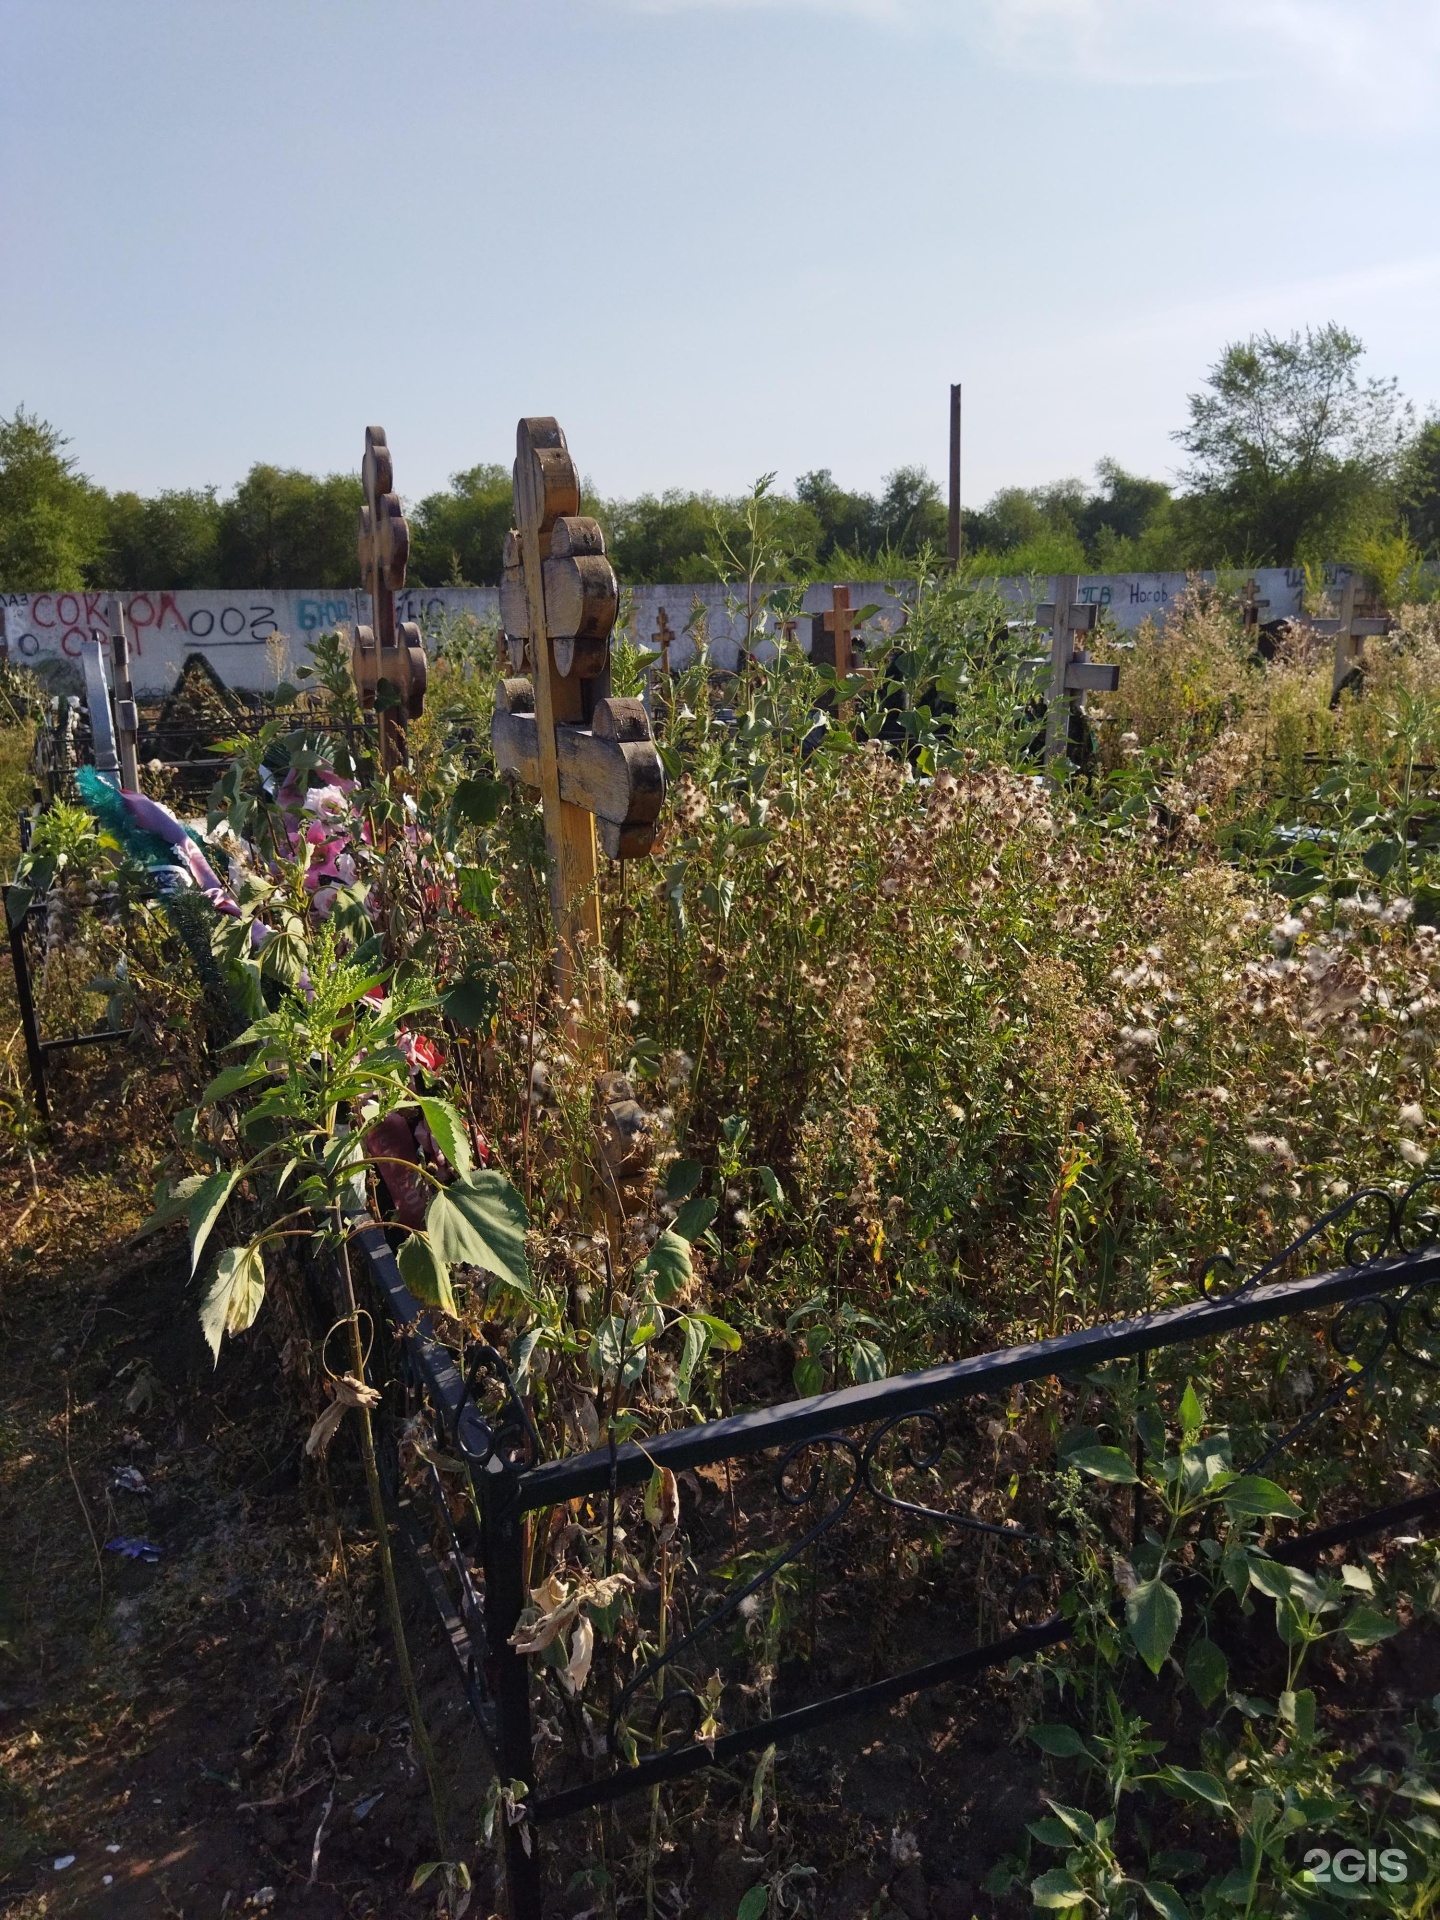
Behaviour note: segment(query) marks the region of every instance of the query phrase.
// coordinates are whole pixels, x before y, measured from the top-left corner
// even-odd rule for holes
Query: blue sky
[[[387,426],[402,491],[413,498],[477,459],[509,460],[519,413],[556,413],[584,472],[608,492],[689,484],[734,490],[773,468],[785,484],[812,466],[864,487],[908,460],[944,474],[948,382],[966,386],[966,498],[1090,469],[1105,454],[1152,474],[1173,471],[1186,398],[1229,338],[1338,319],[1362,334],[1373,371],[1395,375],[1422,410],[1440,403],[1440,0],[388,0],[4,0],[7,81],[0,102],[0,412],[23,402],[65,428],[82,467],[107,486],[231,485],[257,457],[326,471],[357,464],[367,420]]]

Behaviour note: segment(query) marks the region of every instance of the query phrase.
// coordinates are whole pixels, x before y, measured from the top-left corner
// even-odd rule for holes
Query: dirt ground
[[[309,1417],[285,1387],[280,1331],[268,1314],[213,1367],[199,1330],[182,1236],[137,1244],[172,1087],[136,1061],[95,1055],[56,1074],[53,1133],[11,1160],[0,1213],[0,1855],[0,1913],[22,1920],[68,1916],[375,1916],[436,1910],[434,1893],[408,1894],[414,1868],[437,1853],[426,1792],[396,1680],[354,1443],[343,1434],[322,1470],[302,1452]],[[656,1911],[729,1920],[745,1891],[782,1859],[817,1865],[826,1913],[890,1910],[942,1919],[971,1912],[975,1879],[1036,1810],[1035,1766],[1025,1757],[997,1795],[993,1756],[977,1821],[954,1798],[960,1749],[1002,1750],[1001,1736],[966,1728],[946,1694],[878,1716],[778,1757],[775,1785],[784,1814],[748,1827],[752,1772],[710,1776],[676,1791],[657,1837]],[[476,1880],[474,1914],[500,1910],[496,1868],[474,1837],[490,1773],[418,1578],[396,1551],[428,1722],[455,1794],[455,1827]],[[648,1797],[605,1821],[578,1821],[548,1842],[554,1912],[600,1910],[590,1870],[649,1838]],[[926,1874],[890,1840],[919,1826],[927,1853]]]

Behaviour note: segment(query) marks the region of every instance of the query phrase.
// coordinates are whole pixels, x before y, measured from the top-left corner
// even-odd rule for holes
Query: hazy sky
[[[1374,372],[1394,373],[1422,409],[1440,403],[1440,0],[388,0],[0,0],[0,413],[23,402],[64,428],[83,469],[108,486],[231,485],[257,457],[323,471],[356,465],[368,420],[387,426],[401,491],[412,498],[480,459],[510,460],[519,413],[557,414],[581,468],[608,492],[691,484],[733,490],[774,468],[785,484],[814,466],[863,487],[910,460],[944,475],[948,382],[965,383],[965,497],[1089,470],[1103,454],[1152,474],[1173,471],[1186,398],[1229,338],[1339,319],[1363,336]]]

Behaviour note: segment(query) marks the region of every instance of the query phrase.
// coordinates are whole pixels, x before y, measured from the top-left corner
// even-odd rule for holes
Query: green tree
[[[883,492],[877,504],[875,558],[886,552],[899,556],[914,557],[926,545],[943,552],[948,534],[948,511],[939,486],[921,466],[912,465],[899,468],[886,477]]]
[[[105,552],[99,564],[106,587],[127,591],[210,587],[219,583],[219,532],[222,512],[214,487],[188,491],[164,491],[148,499],[128,491],[111,496],[105,504]]]
[[[513,521],[512,482],[509,470],[500,464],[484,463],[452,475],[448,489],[425,496],[411,513],[411,576],[418,585],[492,585],[500,580],[504,538]]]
[[[1410,419],[1393,380],[1361,379],[1357,369],[1364,347],[1356,336],[1332,324],[1281,338],[1267,332],[1228,346],[1210,373],[1207,391],[1189,397],[1190,424],[1174,436],[1192,457],[1185,476],[1196,537],[1210,560],[1285,565],[1328,558],[1381,531],[1395,520],[1398,466]]]
[[[340,473],[322,478],[257,462],[231,498],[219,505],[217,542],[218,584],[227,587],[350,587],[358,582],[358,517],[363,495],[359,477]]]
[[[604,500],[595,502],[592,509],[606,530],[607,549],[624,585],[660,582],[681,584],[714,581],[715,575],[709,556],[712,527],[716,516],[730,505],[711,494],[672,489],[659,496],[647,493],[630,500]]]
[[[1440,557],[1440,414],[1426,419],[1406,450],[1401,471],[1401,498],[1402,514],[1409,537],[1427,557]]]
[[[947,512],[938,486],[919,465],[899,468],[887,476],[880,497],[839,487],[828,468],[800,475],[795,488],[796,501],[813,515],[820,531],[814,550],[818,564],[840,570],[887,564],[917,555],[925,544],[943,550],[947,532]]]
[[[55,427],[20,406],[10,419],[0,418],[0,590],[15,592],[80,588],[88,583],[103,542],[103,494],[75,469],[74,461],[63,451],[70,443]]]

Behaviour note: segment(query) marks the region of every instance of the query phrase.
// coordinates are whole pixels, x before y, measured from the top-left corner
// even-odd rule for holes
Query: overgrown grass
[[[1410,609],[1393,638],[1371,642],[1364,681],[1332,702],[1330,653],[1294,644],[1265,664],[1223,594],[1192,591],[1163,627],[1101,637],[1122,678],[1102,707],[1090,772],[1048,783],[1035,759],[1044,718],[1024,663],[1034,641],[983,588],[941,577],[923,580],[906,629],[845,686],[784,643],[775,664],[723,679],[704,656],[654,696],[671,791],[664,841],[652,858],[603,874],[607,952],[591,955],[590,1014],[553,1004],[542,832],[534,802],[486,777],[494,635],[449,635],[404,781],[355,797],[389,850],[366,850],[348,933],[380,967],[455,988],[435,1081],[525,1198],[531,1227],[524,1285],[457,1261],[444,1329],[503,1345],[552,1452],[937,1360],[1194,1297],[1214,1251],[1256,1265],[1362,1186],[1395,1191],[1429,1167],[1440,1124],[1434,1065],[1440,1010],[1440,631],[1433,610]],[[1287,1460],[1284,1499],[1308,1510],[1426,1483],[1434,1438],[1424,1391],[1387,1369],[1344,1398],[1353,1359],[1297,1329],[1206,1358],[1193,1403],[1182,1370],[1114,1376],[993,1410],[991,1452],[950,1463],[993,1520],[1062,1518],[1072,1592],[1089,1611],[1076,1656],[1032,1677],[1074,1719],[1096,1780],[1066,1789],[1095,1810],[1141,1790],[1138,1658],[1155,1670],[1126,1592],[1208,1566],[1201,1540],[1263,1558],[1264,1534],[1213,1497],[1148,1544],[1062,1454],[1067,1424],[1126,1461],[1144,1432],[1154,1461],[1257,1443],[1333,1391],[1340,1410]],[[1196,1829],[1205,1861],[1261,1861],[1242,1895],[1196,1887],[1197,1912],[1310,1913],[1253,1795],[1310,1795],[1338,1834],[1378,1833],[1371,1801],[1340,1785],[1344,1751],[1298,1700],[1298,1664],[1268,1709],[1272,1732],[1181,1729],[1177,1751],[1232,1784]],[[285,909],[294,979],[260,967],[274,1019],[305,1022],[301,961],[325,962],[299,870],[261,849],[284,846],[254,765],[226,789],[235,883],[259,875]],[[171,1034],[201,1014],[165,958],[179,951],[154,917],[121,923],[82,898],[64,928],[66,963],[130,942],[134,1004]],[[1181,1869],[1134,1868],[1135,1829],[1077,1835],[1051,1902],[1122,1915]],[[1426,1616],[1424,1557],[1361,1569],[1390,1625]],[[241,1134],[190,1118],[171,1174],[238,1165]],[[578,1579],[592,1549],[557,1530],[531,1571]],[[313,740],[301,727],[272,741],[271,773],[313,771]],[[1436,1730],[1420,1716],[1405,1765],[1428,1780]],[[637,1514],[623,1565],[656,1577]],[[1346,1257],[1339,1229],[1306,1249],[1314,1266]],[[639,657],[617,649],[616,690],[640,688]],[[919,1593],[923,1561],[900,1557],[896,1592]],[[1297,1589],[1285,1602],[1322,1624],[1329,1602]],[[238,1220],[251,1233],[264,1197],[237,1189]],[[803,1641],[796,1614],[771,1620],[777,1647]],[[1200,1618],[1227,1633],[1220,1581]],[[1131,1761],[1102,1760],[1121,1726]],[[637,1611],[616,1646],[639,1645]]]

